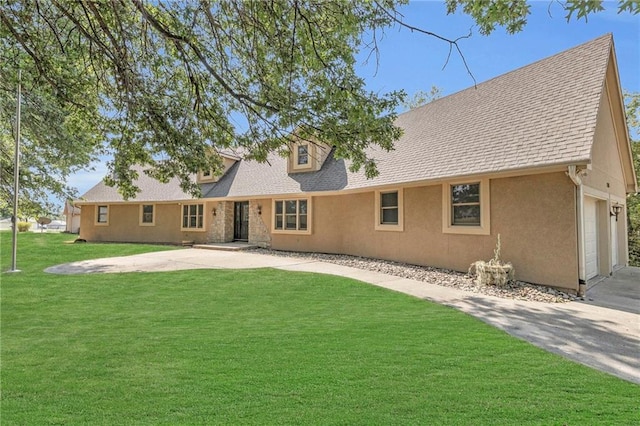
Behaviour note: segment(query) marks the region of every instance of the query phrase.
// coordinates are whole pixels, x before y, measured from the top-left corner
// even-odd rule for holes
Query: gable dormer
[[[197,177],[197,184],[211,183],[216,183],[236,162],[240,160],[240,158],[234,155],[227,153],[218,152],[218,154],[222,159],[222,168],[221,173],[216,175],[213,170],[202,170],[198,172]]]
[[[296,142],[292,142],[290,145],[288,160],[288,173],[293,173],[314,172],[320,170],[323,164],[330,152],[331,148],[328,144],[307,140],[298,139]]]

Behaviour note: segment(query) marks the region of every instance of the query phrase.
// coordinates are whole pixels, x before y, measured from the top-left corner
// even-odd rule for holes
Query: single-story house
[[[368,180],[362,172],[351,172],[347,161],[334,157],[330,146],[302,141],[291,146],[289,158],[272,155],[267,163],[243,160],[240,156],[224,153],[225,174],[217,178],[209,170],[194,177],[201,186],[203,197],[196,199],[182,192],[176,180],[163,185],[142,174],[137,183],[142,190],[135,200],[124,201],[115,189],[99,183],[75,203],[82,206],[80,238],[90,241],[173,243],[213,243],[239,240],[279,250],[348,254],[465,271],[473,261],[491,258],[500,234],[503,260],[513,263],[519,280],[573,290],[592,277],[609,274],[628,262],[626,195],[638,192],[612,36],[607,35],[401,114],[396,123],[405,131],[391,152],[373,148],[368,151],[377,160],[379,176]]]

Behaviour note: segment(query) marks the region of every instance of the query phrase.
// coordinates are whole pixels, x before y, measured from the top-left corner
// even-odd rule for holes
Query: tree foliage
[[[530,2],[526,0],[446,0],[448,14],[454,13],[459,8],[466,14],[471,16],[476,22],[481,34],[487,35],[494,31],[497,25],[504,27],[508,33],[512,34],[522,31],[526,24],[530,9]],[[576,19],[587,19],[589,15],[605,10],[602,0],[568,0],[566,1],[549,1],[549,7],[556,4],[560,6],[566,13],[565,17],[569,22],[575,15]],[[638,14],[640,10],[640,2],[636,0],[619,0],[617,4],[618,13],[625,13]]]
[[[636,194],[628,196],[627,203],[627,210],[630,264],[636,266],[640,266],[640,195]],[[627,122],[632,137],[637,137],[640,133],[640,93],[636,93],[624,92]],[[633,159],[639,186],[640,188],[640,140],[632,140],[631,142]]]
[[[419,90],[405,100],[402,103],[405,108],[409,110],[425,105],[441,97],[442,93],[441,89],[436,86],[432,86],[429,92],[423,90]]]
[[[130,166],[137,163],[149,165],[150,174],[161,180],[179,176],[185,189],[197,191],[190,178],[196,170],[219,166],[219,158],[207,154],[232,147],[242,148],[247,157],[265,161],[268,152],[286,149],[292,138],[319,139],[336,146],[336,155],[352,160],[354,168],[364,167],[368,176],[376,175],[374,163],[363,151],[371,143],[389,150],[401,131],[393,125],[395,110],[403,95],[400,91],[379,95],[366,90],[364,80],[356,75],[354,53],[364,42],[363,34],[391,23],[384,7],[392,7],[391,3],[302,2],[294,1],[271,2],[234,0],[218,2],[145,2],[141,1],[85,2],[54,0],[50,2],[11,1],[0,10],[7,45],[3,52],[3,62],[24,67],[57,90],[61,97],[77,93],[76,79],[88,78],[98,95],[97,109],[107,120],[103,133],[108,150],[114,154],[111,183],[118,185],[126,196],[134,196],[136,188],[130,185],[136,176]],[[78,66],[70,69],[64,66],[70,59]],[[73,51],[73,59],[64,57]]]
[[[25,88],[21,103],[20,177],[19,184],[20,192],[19,217],[34,217],[44,214],[51,214],[55,208],[52,198],[65,199],[74,196],[76,191],[65,184],[68,175],[78,170],[93,158],[100,143],[99,133],[94,129],[99,128],[100,117],[93,109],[74,104],[71,99],[66,101],[50,90],[49,86],[41,84],[34,75],[23,73],[21,80]],[[13,72],[5,61],[0,63],[0,123],[0,168],[0,210],[3,216],[12,211],[13,195],[17,94],[17,73]],[[85,106],[95,102],[95,95],[92,101],[90,90],[81,100]]]
[[[76,166],[85,166],[92,155],[102,152],[112,155],[107,182],[118,186],[125,198],[136,195],[134,164],[146,165],[146,173],[162,181],[178,176],[185,190],[199,193],[190,176],[201,169],[217,168],[222,164],[217,152],[231,148],[240,149],[245,157],[264,161],[270,152],[286,153],[292,139],[321,140],[335,147],[335,156],[350,160],[353,170],[363,168],[368,178],[377,175],[375,163],[364,150],[371,144],[389,150],[402,131],[394,125],[395,114],[405,95],[402,91],[380,94],[367,91],[364,80],[356,73],[356,54],[365,49],[377,54],[377,44],[385,29],[396,25],[439,38],[461,53],[457,39],[448,39],[408,23],[398,9],[407,0],[330,0],[319,2],[295,0],[236,0],[173,2],[137,0],[88,1],[66,0],[4,0],[0,5],[0,89],[6,102],[2,106],[3,177],[8,175],[11,127],[11,102],[18,68],[24,75],[25,102],[33,104],[24,118],[25,159],[28,174],[24,184],[41,181],[30,189],[52,187],[54,192],[65,192],[63,177]],[[530,9],[523,0],[448,0],[450,13],[460,7],[474,18],[484,35],[503,25],[509,33],[522,30]],[[568,1],[564,4],[579,17],[597,10],[593,4]],[[638,12],[632,2],[620,1],[620,7]]]

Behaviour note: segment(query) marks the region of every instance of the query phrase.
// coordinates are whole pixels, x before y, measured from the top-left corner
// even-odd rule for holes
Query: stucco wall
[[[623,199],[626,197],[624,178],[621,166],[620,154],[617,143],[611,108],[606,90],[605,90],[600,103],[594,140],[592,151],[592,159],[591,170],[587,171],[583,181],[585,185],[608,194],[614,195]]]
[[[140,226],[139,221],[139,204],[109,204],[109,225],[95,225],[96,205],[83,205],[79,237],[88,241],[115,242],[138,242],[179,244],[183,241],[192,241],[196,243],[203,243],[207,241],[208,236],[206,231],[210,225],[212,203],[205,203],[204,210],[204,231],[181,231],[182,211],[182,206],[177,203],[170,204],[155,204],[155,226]]]
[[[618,221],[611,222],[609,213],[612,204],[626,204],[626,188],[621,159],[621,154],[617,138],[623,137],[619,133],[625,129],[616,129],[611,101],[607,90],[604,90],[599,107],[596,129],[591,153],[592,161],[591,166],[583,180],[586,194],[598,200],[598,260],[599,274],[604,275],[612,273],[615,265],[612,265],[612,249],[617,251],[617,265],[623,265],[628,263],[628,253],[626,213],[624,209],[618,217]],[[616,233],[617,247],[613,247],[612,232]]]
[[[548,285],[576,289],[578,280],[574,185],[562,172],[491,180],[491,236],[446,234],[442,233],[442,185],[404,188],[404,232],[374,231],[374,192],[313,198],[312,235],[272,234],[273,249],[343,253],[467,271],[472,261],[492,258],[498,232],[501,234],[503,259],[514,264],[518,279]]]

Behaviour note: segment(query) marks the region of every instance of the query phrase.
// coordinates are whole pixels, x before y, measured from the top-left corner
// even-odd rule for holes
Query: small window
[[[108,224],[108,206],[104,205],[101,205],[97,207],[97,213],[96,222],[99,224]]]
[[[212,169],[207,169],[209,170],[199,170],[198,174],[197,175],[197,182],[200,183],[206,183],[213,182],[216,180]]]
[[[384,191],[375,191],[375,229],[382,231],[404,231],[403,220],[403,189],[396,189],[398,190]]]
[[[297,164],[300,165],[307,165],[309,160],[308,155],[308,145],[304,144],[306,145],[299,145],[297,148]]]
[[[397,225],[399,216],[398,213],[398,191],[393,191],[395,192],[381,193],[380,199],[381,197],[380,208],[381,210],[380,215],[380,224],[386,224]]]
[[[480,193],[480,183],[474,183],[472,184],[467,184],[451,185],[451,225],[458,226],[480,226],[481,222]]]
[[[204,204],[189,204],[187,205],[183,205],[182,229],[204,229]]]
[[[273,226],[275,231],[303,231],[308,232],[308,200],[304,199],[298,200],[278,200],[274,201],[274,219]]]
[[[141,211],[140,224],[142,225],[151,226],[149,225],[154,225],[154,205],[150,204],[148,205],[141,205]]]
[[[479,181],[452,183],[451,182],[443,183],[442,188],[443,199],[442,202],[442,221],[443,233],[478,235],[490,235],[490,179],[480,179]]]

